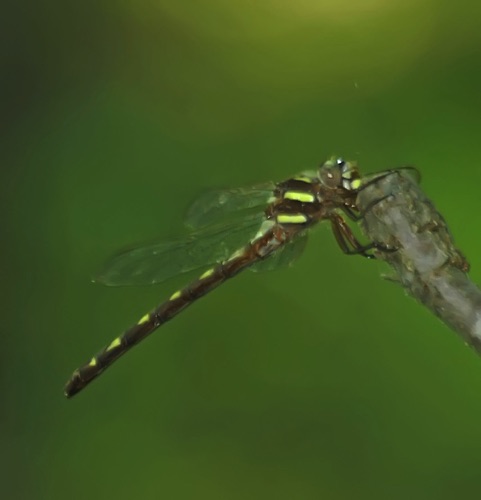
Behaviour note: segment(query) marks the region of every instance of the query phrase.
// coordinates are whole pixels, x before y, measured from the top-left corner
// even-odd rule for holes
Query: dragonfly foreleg
[[[361,244],[354,234],[349,226],[342,217],[338,214],[333,213],[330,218],[333,232],[337,242],[342,251],[347,255],[360,255],[370,259],[375,259],[376,255],[368,252],[373,249],[384,252],[393,252],[397,251],[397,248],[389,247],[377,242],[372,242],[365,245]]]
[[[368,178],[372,175],[375,176],[365,183],[361,184],[363,185],[357,189],[357,193],[361,192],[368,187],[394,174],[400,174],[400,172],[405,170],[413,172],[416,178],[416,182],[420,183],[421,179],[421,175],[419,171],[416,167],[410,166],[405,166],[397,168],[388,170],[383,172],[373,174],[368,174],[364,177]]]

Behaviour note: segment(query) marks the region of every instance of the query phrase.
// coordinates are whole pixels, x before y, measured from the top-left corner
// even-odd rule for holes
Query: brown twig
[[[366,236],[373,241],[397,250],[391,251],[375,250],[376,257],[387,262],[395,272],[394,279],[400,283],[408,293],[428,308],[481,354],[481,290],[468,278],[469,265],[462,253],[455,247],[453,239],[444,219],[420,188],[416,181],[404,170],[393,170],[391,174],[368,182],[358,195],[357,206],[364,216],[361,222],[361,227]]]

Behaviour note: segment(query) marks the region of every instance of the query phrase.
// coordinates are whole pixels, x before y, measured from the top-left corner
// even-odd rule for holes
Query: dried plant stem
[[[468,277],[469,264],[459,250],[455,247],[453,239],[444,219],[417,184],[405,170],[395,170],[387,175],[374,177],[359,193],[357,201],[359,210],[364,214],[361,224],[362,230],[370,240],[397,250],[393,251],[375,250],[376,257],[387,262],[395,272],[394,279],[400,283],[408,293],[427,307],[477,351],[481,355],[481,291]]]

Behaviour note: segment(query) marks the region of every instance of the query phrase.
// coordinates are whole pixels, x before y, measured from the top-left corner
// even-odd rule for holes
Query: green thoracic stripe
[[[284,195],[284,199],[285,199],[302,202],[303,203],[312,203],[315,201],[315,197],[312,193],[308,193],[295,191],[287,191]]]
[[[307,222],[307,216],[304,214],[279,214],[277,217],[277,222],[281,224],[302,224]]]
[[[360,188],[362,183],[363,182],[359,179],[355,179],[351,181],[350,185],[351,189],[356,190]]]

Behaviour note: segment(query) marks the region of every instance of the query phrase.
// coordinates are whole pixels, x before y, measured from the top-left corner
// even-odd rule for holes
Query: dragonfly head
[[[340,158],[335,158],[333,157],[321,165],[318,173],[321,183],[328,188],[335,189],[337,188],[349,191],[354,191],[360,188],[361,183],[360,174],[357,165]]]

